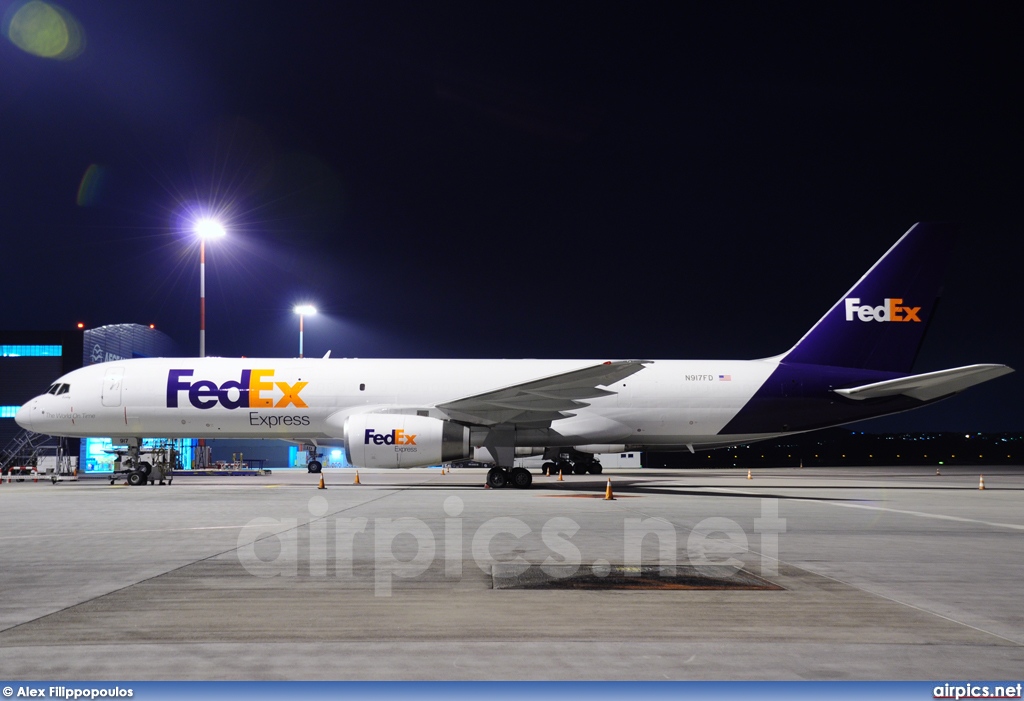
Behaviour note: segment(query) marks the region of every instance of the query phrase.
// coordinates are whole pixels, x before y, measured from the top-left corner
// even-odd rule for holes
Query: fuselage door
[[[102,390],[102,406],[107,407],[116,407],[121,405],[121,399],[124,369],[123,367],[108,367],[104,376]]]

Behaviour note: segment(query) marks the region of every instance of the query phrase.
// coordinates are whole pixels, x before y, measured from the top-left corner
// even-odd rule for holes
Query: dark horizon
[[[829,428],[780,438],[710,451],[678,452],[649,451],[642,457],[643,467],[715,469],[734,467],[748,469],[763,467],[864,467],[933,466],[940,469],[970,466],[1024,465],[1024,432],[972,433],[943,431],[921,432],[875,432],[855,430],[851,426]]]

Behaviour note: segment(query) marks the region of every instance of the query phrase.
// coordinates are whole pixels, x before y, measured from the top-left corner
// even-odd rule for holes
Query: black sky
[[[1024,369],[1020,272],[1022,9],[947,5],[722,3],[384,3],[124,0],[62,3],[84,30],[86,49],[74,60],[38,59],[0,38],[0,200],[5,268],[3,327],[44,329],[126,322],[154,323],[190,350],[198,345],[198,250],[181,219],[191,204],[229,206],[230,237],[207,246],[208,354],[292,356],[297,353],[296,301],[314,301],[325,313],[306,322],[306,355],[417,357],[756,358],[785,351],[916,220],[953,220],[964,226],[941,306],[918,362],[920,372],[975,362],[1002,362]],[[1022,430],[1024,381],[1014,374],[935,407],[869,425],[872,429]],[[7,17],[23,3],[0,0]]]

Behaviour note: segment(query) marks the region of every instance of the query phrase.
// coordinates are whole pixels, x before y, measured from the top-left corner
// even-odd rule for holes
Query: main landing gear
[[[521,467],[508,468],[498,467],[492,467],[487,474],[487,485],[492,488],[496,489],[511,486],[522,489],[530,487],[533,480],[532,473],[525,468]]]

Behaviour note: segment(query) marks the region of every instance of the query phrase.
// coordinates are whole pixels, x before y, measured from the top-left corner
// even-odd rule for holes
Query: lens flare
[[[39,57],[61,60],[71,60],[82,54],[85,47],[85,35],[79,23],[65,10],[57,5],[39,0],[31,0],[16,9],[5,24],[4,30],[9,40],[24,51]]]
[[[85,207],[96,205],[99,200],[105,178],[105,168],[97,164],[91,164],[86,170],[81,180],[78,190],[76,200],[77,205]]]

